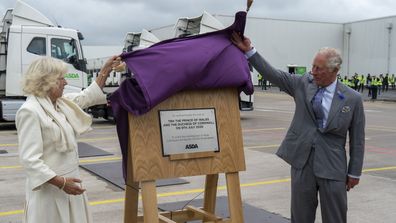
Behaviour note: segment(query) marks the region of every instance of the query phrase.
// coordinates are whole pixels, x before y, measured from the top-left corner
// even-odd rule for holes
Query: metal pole
[[[346,33],[348,38],[346,39],[348,39],[347,44],[348,44],[347,47],[347,74],[346,74],[349,78],[350,62],[350,45],[351,33],[351,29],[349,28],[347,28]]]
[[[389,23],[387,27],[386,27],[388,30],[388,50],[387,55],[388,53],[387,58],[387,72],[389,75],[390,71],[391,55],[391,36],[392,26],[393,28],[392,23]]]

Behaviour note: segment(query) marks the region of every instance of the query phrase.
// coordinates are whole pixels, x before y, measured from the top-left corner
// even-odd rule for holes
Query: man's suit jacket
[[[306,163],[312,149],[315,149],[313,166],[314,172],[317,177],[342,181],[346,181],[346,175],[361,176],[364,154],[365,132],[364,133],[365,118],[362,99],[360,94],[338,81],[328,117],[326,126],[322,129],[317,127],[311,101],[315,94],[318,87],[313,80],[312,75],[297,76],[275,69],[258,54],[260,53],[256,53],[248,59],[255,69],[266,79],[278,86],[289,95],[293,97],[296,105],[293,119],[286,136],[276,154],[290,164],[294,168],[301,169]],[[347,136],[349,132],[349,164],[347,164],[347,159],[345,147]]]

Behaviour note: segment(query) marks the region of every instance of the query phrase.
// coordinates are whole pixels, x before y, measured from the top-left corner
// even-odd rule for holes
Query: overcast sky
[[[246,9],[246,0],[24,0],[30,5],[39,10],[51,20],[64,27],[81,30],[85,38],[83,45],[122,45],[126,32],[139,32],[144,28],[148,30],[172,24],[180,17],[193,17],[201,15],[204,10],[212,14],[232,15],[237,11]],[[396,15],[396,0],[255,0],[248,16],[268,18],[300,20],[335,22],[341,23],[360,20]],[[14,7],[16,0],[0,0],[0,17],[6,9]]]

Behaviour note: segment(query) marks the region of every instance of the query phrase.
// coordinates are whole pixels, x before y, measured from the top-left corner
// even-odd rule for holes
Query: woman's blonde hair
[[[22,86],[23,90],[26,94],[30,94],[41,97],[44,97],[48,95],[51,89],[56,88],[59,80],[67,71],[67,65],[61,60],[49,57],[43,57],[37,60],[36,60],[31,63],[26,72],[22,81]]]

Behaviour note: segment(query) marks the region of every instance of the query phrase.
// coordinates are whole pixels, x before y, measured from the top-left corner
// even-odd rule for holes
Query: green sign
[[[296,67],[295,69],[295,73],[299,75],[304,75],[306,72],[306,67]]]
[[[75,73],[67,73],[66,75],[65,73],[65,78],[70,79],[79,79],[79,74]]]

